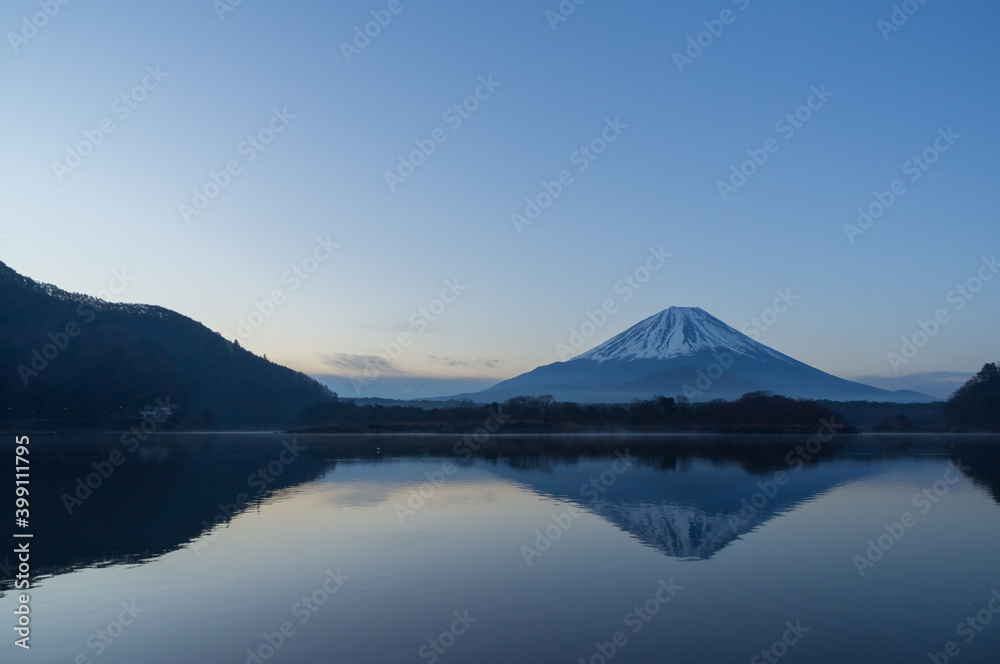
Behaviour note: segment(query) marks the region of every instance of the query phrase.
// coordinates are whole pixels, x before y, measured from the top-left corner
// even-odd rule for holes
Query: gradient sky
[[[37,1],[15,0],[0,7],[3,151],[0,259],[25,276],[97,296],[123,267],[132,281],[114,300],[160,304],[196,319],[233,340],[239,324],[269,292],[281,288],[286,299],[242,345],[311,375],[350,375],[402,331],[415,340],[364,393],[413,396],[461,391],[559,360],[555,347],[609,297],[620,306],[581,351],[671,305],[701,307],[737,328],[770,308],[780,288],[800,297],[759,339],[780,351],[839,376],[897,376],[886,357],[941,308],[951,319],[899,373],[970,372],[997,358],[1000,278],[990,282],[959,312],[947,296],[1000,250],[998,223],[1000,7],[996,2],[927,2],[886,40],[877,22],[890,20],[894,3],[851,0],[829,3],[587,1],[554,30],[545,12],[558,10],[558,0],[485,3],[401,0],[402,11],[348,63],[342,48],[389,0],[322,2],[246,0],[220,18],[219,1],[68,3],[29,39],[12,39],[41,8]],[[566,169],[574,181],[534,223],[517,232],[510,216]],[[907,187],[881,219],[851,244],[843,228],[897,178]],[[740,190],[723,201],[716,184],[771,137],[780,147]],[[242,170],[205,210],[186,223],[178,209],[233,159]],[[439,127],[448,139],[393,192],[384,175]],[[673,257],[628,302],[614,287],[660,246]],[[681,73],[672,56],[725,10],[735,19]],[[311,255],[319,238],[329,238],[341,247],[298,290],[282,274]],[[583,173],[570,155],[599,135],[609,117],[629,126]],[[107,117],[115,129],[61,180],[52,167]],[[903,167],[950,127],[960,138],[914,183]],[[834,95],[788,139],[775,123],[807,101],[813,85]],[[501,85],[456,129],[443,115],[490,76]],[[296,117],[249,163],[241,145],[285,108]],[[410,318],[439,296],[449,278],[466,288],[422,333]],[[169,74],[123,119],[115,101],[142,83],[148,66]]]

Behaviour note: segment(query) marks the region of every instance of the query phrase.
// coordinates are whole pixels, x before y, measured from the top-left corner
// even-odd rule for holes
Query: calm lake
[[[152,437],[140,446],[125,446],[117,436],[32,435],[31,651],[13,647],[16,557],[8,545],[0,555],[3,663],[366,663],[642,663],[787,662],[820,663],[951,662],[996,664],[1000,659],[1000,440],[986,437],[844,437],[823,444],[790,437],[495,437],[477,450],[461,437],[347,437],[255,435],[180,435]],[[4,446],[4,481],[12,483],[13,450]]]

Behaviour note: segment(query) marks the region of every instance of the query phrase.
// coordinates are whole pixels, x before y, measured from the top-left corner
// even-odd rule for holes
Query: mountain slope
[[[596,402],[622,402],[659,395],[684,396],[693,401],[706,401],[718,398],[732,399],[751,391],[766,390],[794,398],[820,398],[838,401],[855,400],[890,401],[933,401],[931,397],[912,392],[892,392],[835,377],[774,350],[752,339],[699,308],[672,307],[642,321],[606,342],[568,361],[546,365],[498,384],[482,392],[455,397],[489,402],[524,395],[534,396],[551,395],[561,401]]]
[[[752,339],[699,308],[671,307],[642,321],[606,342],[573,359],[598,361],[648,359],[664,360],[682,356],[690,356],[703,351],[725,351],[746,356],[779,361],[791,360],[785,356]]]
[[[279,426],[292,422],[299,408],[329,398],[329,391],[309,377],[270,362],[226,341],[203,325],[180,314],[157,306],[116,304],[72,293],[23,277],[0,262],[0,400],[3,418],[99,418],[135,416],[141,408],[161,400],[180,406],[180,417],[190,422],[215,423],[222,426],[261,427]]]
[[[517,483],[541,496],[574,503],[669,557],[708,560],[752,530],[759,528],[832,489],[865,478],[876,471],[863,465],[812,466],[783,488],[761,508],[746,509],[743,501],[760,491],[758,475],[719,457],[686,458],[682,466],[675,465],[665,475],[662,468],[639,459],[626,475],[601,493],[581,494],[581,487],[608,469],[608,460],[580,459],[571,465],[560,465],[556,473],[550,468],[516,468],[497,463],[490,473]]]

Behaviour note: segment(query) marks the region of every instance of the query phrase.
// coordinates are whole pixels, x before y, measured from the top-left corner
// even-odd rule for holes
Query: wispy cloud
[[[504,363],[502,360],[492,359],[475,358],[470,360],[463,360],[445,356],[428,355],[428,359],[433,363],[454,367],[469,367],[467,368],[479,367],[493,369]]]
[[[378,369],[382,375],[390,375],[405,376],[410,374],[395,367],[382,356],[374,355],[361,355],[339,353],[321,356],[323,364],[338,372],[348,375],[359,375],[373,368]]]

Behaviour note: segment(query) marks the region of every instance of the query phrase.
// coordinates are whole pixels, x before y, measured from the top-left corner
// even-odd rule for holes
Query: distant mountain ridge
[[[699,308],[671,307],[640,322],[602,344],[567,361],[550,364],[505,381],[481,392],[453,397],[485,401],[503,400],[515,396],[552,396],[558,401],[597,402],[625,402],[657,396],[683,396],[693,401],[737,398],[748,392],[767,391],[794,398],[828,399],[835,401],[864,400],[908,403],[935,401],[933,397],[910,391],[890,391],[842,379],[805,364],[760,343]]]
[[[254,355],[197,322],[171,310],[151,305],[118,304],[66,291],[25,278],[0,261],[0,400],[3,419],[87,419],[135,416],[144,406],[167,400],[179,406],[179,413],[187,422],[254,428],[281,426],[292,422],[301,407],[330,398],[330,391],[311,378]]]

